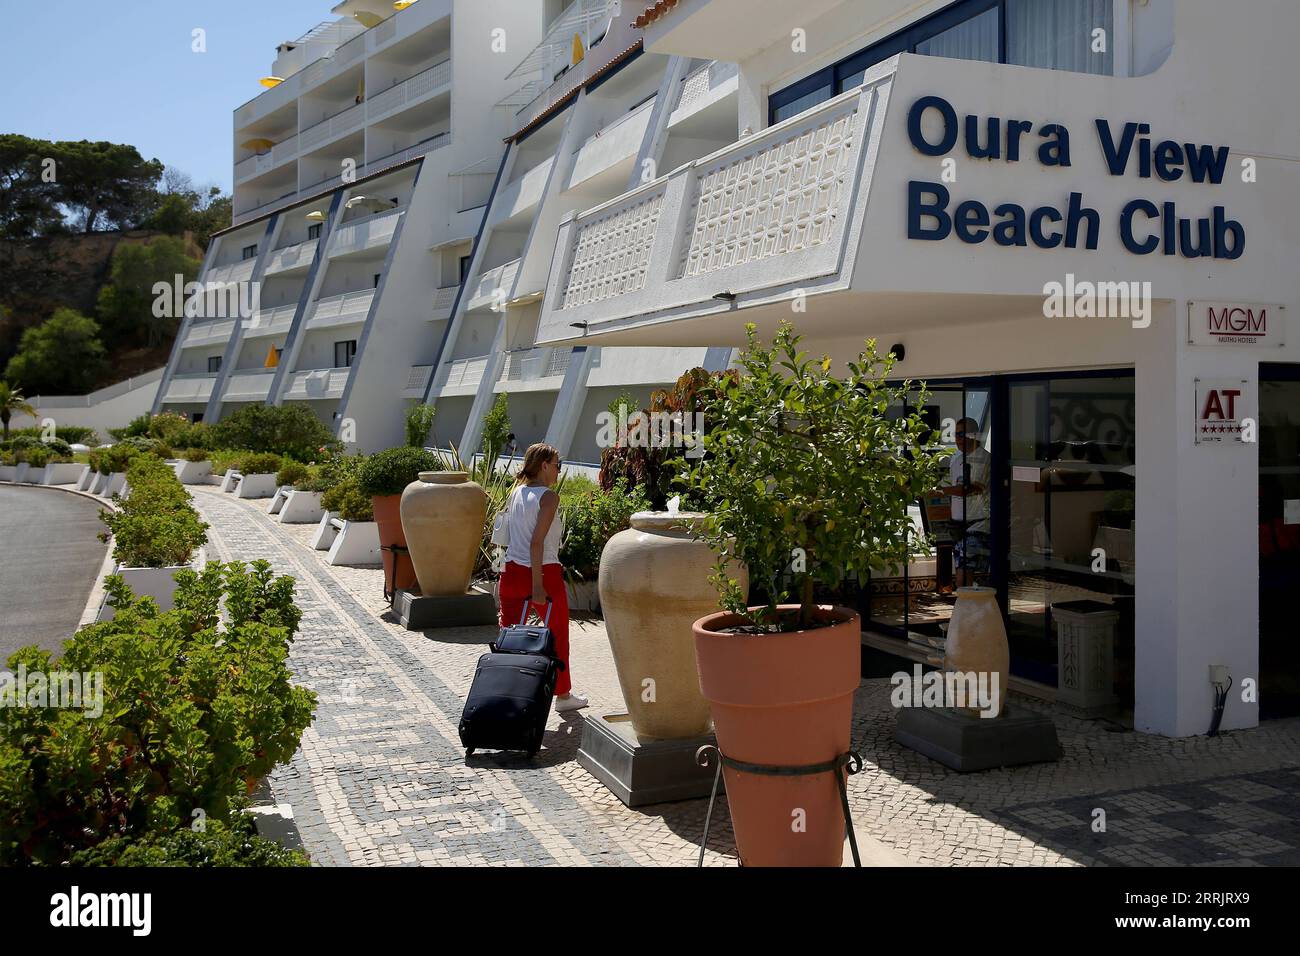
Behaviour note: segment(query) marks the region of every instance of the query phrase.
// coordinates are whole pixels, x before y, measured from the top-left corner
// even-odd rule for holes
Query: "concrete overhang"
[[[841,4],[845,0],[801,0],[797,4],[787,0],[679,0],[669,7],[643,0],[634,0],[636,5],[645,4],[644,46],[650,52],[740,62],[770,46],[776,37],[787,36],[797,27],[807,27],[812,21]]]

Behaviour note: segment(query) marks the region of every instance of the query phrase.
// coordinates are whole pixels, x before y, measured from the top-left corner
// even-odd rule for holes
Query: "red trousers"
[[[543,568],[543,586],[552,603],[549,625],[555,639],[556,656],[566,665],[557,677],[556,695],[570,694],[572,685],[569,664],[569,610],[562,566],[558,564],[545,564]],[[500,623],[503,627],[519,624],[525,606],[532,594],[532,570],[514,562],[507,562],[499,585]],[[545,616],[545,606],[532,603],[532,609],[541,621]]]

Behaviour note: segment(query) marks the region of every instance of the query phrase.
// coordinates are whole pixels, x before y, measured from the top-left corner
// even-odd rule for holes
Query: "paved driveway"
[[[88,498],[58,490],[0,485],[0,665],[18,648],[33,643],[54,651],[76,630],[108,547],[96,539],[105,526],[98,520],[99,505]]]

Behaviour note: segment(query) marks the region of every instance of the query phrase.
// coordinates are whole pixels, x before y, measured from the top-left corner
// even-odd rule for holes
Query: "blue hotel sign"
[[[1064,208],[1045,206],[1029,209],[1009,201],[992,208],[973,198],[957,203],[943,183],[912,180],[908,185],[908,238],[938,242],[953,235],[965,243],[980,244],[990,239],[999,246],[1098,249],[1101,213],[1085,204],[1082,192],[1072,191]],[[970,158],[1014,162],[1033,156],[1043,167],[1071,167],[1071,132],[1061,124],[1045,124],[1036,129],[1029,121],[986,117],[982,131],[980,117],[968,114],[961,122],[950,102],[933,95],[918,98],[908,113],[908,136],[914,148],[927,157],[946,157],[962,141]],[[1133,254],[1238,259],[1245,250],[1245,231],[1240,223],[1227,217],[1225,206],[1214,205],[1210,215],[1194,219],[1179,215],[1175,203],[1138,198],[1123,205],[1117,225],[1121,242]],[[1168,140],[1152,143],[1149,124],[1129,122],[1117,129],[1107,120],[1097,119],[1094,127],[1109,174],[1175,182],[1185,179],[1197,183],[1222,184],[1230,149]],[[942,134],[932,141],[922,134],[922,118],[930,109],[937,112],[942,122]]]

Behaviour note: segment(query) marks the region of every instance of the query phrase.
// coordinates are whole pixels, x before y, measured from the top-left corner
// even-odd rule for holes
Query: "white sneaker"
[[[585,698],[572,693],[556,699],[555,709],[557,713],[562,713],[582,709],[589,706],[589,701]]]

